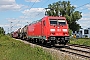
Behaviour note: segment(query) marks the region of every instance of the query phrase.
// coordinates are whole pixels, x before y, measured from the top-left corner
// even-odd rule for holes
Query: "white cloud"
[[[9,22],[9,26],[12,25],[14,29],[16,27],[17,28],[22,27],[31,23],[33,21],[29,19],[28,21],[28,19],[24,19],[18,18],[19,19],[13,18],[7,18],[8,22]],[[11,24],[11,22],[12,22],[12,23]]]
[[[89,11],[90,9],[90,4],[87,4],[86,6],[88,9]]]
[[[18,18],[23,19],[27,19],[29,17],[25,16],[21,16]]]
[[[44,16],[44,12],[45,12],[44,8],[30,8],[32,9],[28,9],[21,12],[25,15],[21,16],[17,17],[19,18],[6,18],[6,19],[8,22],[8,24],[0,25],[1,26],[5,28],[5,29],[9,29],[8,28],[10,29],[11,25],[13,26],[12,29],[12,31],[16,31],[14,30],[17,29],[21,27],[21,28],[26,25],[29,24],[35,20],[38,20],[37,16],[38,17],[40,17],[40,19]],[[33,19],[31,19],[32,17]],[[36,19],[34,19],[34,18],[35,18]],[[12,23],[11,24],[11,22],[12,22]],[[8,30],[6,30],[6,31],[7,31]]]
[[[82,28],[86,28],[90,27],[90,12],[86,13],[82,13],[82,17],[78,22]]]
[[[18,22],[21,21],[15,18],[7,18],[5,19],[9,21],[7,22]]]
[[[86,21],[90,21],[90,18],[82,18],[79,20]]]
[[[77,7],[77,5],[74,5],[74,7]]]
[[[11,5],[15,3],[15,0],[0,0],[0,5]]]
[[[12,10],[16,11],[14,10],[21,10],[24,5],[12,4],[14,5],[1,5],[0,7],[0,11],[3,11]]]
[[[85,22],[87,21],[80,22],[79,20],[78,24],[79,23],[81,27],[85,29],[85,28],[89,28],[90,26],[90,22],[89,24],[90,21]]]
[[[23,5],[21,4],[16,4],[15,0],[0,0],[0,11],[4,11],[11,10],[21,10],[22,8],[23,7],[27,8]]]
[[[33,8],[25,10],[21,13],[23,13],[26,15],[29,15],[31,13],[37,13],[44,12],[44,8]]]
[[[27,2],[40,2],[40,0],[24,0]]]
[[[11,26],[6,24],[4,25],[0,25],[0,27],[7,27]]]
[[[6,28],[5,25],[0,25],[0,26],[4,26],[5,29],[8,28],[11,29],[10,27],[12,26],[14,26],[12,27],[12,31],[15,31],[17,29],[24,27],[25,25],[27,25],[33,22],[33,20],[31,20],[29,17],[32,17],[30,15],[34,15],[34,13],[36,13],[34,9],[31,9],[32,11],[27,11],[27,10],[23,11],[24,12],[24,14],[26,14],[26,15],[24,15],[17,18],[6,18],[7,21],[8,21],[8,26]],[[37,13],[39,13],[42,12],[43,9],[38,9]],[[8,31],[6,30],[7,33]],[[28,16],[27,13],[28,13]],[[33,11],[34,10],[34,12]],[[29,15],[29,14],[31,14]],[[32,12],[33,12],[33,13]],[[32,14],[31,13],[32,13]],[[42,13],[41,13],[42,14]],[[36,19],[37,19],[37,18]],[[12,22],[12,23],[11,23]]]
[[[18,24],[20,23],[14,25],[13,24],[11,29],[11,26],[12,25],[8,24],[0,25],[0,27],[3,27],[5,31],[6,34],[12,32],[10,31],[15,31],[23,26],[21,25],[23,24]]]
[[[30,17],[31,18],[42,18],[44,16],[45,12],[44,8],[30,8],[32,9],[28,9],[21,12],[26,16]]]
[[[8,22],[12,22],[12,23],[27,23],[27,22],[30,23],[33,22],[30,19],[29,20],[25,18],[24,18],[24,15],[23,18],[20,17],[20,18],[16,19],[16,18],[8,18],[6,20],[8,20]],[[24,18],[24,19],[23,18]]]

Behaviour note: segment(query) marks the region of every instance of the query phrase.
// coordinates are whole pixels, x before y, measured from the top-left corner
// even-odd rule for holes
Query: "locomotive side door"
[[[45,29],[46,31],[46,24],[45,20],[43,20],[41,26],[42,27],[41,30],[41,35],[44,37],[46,33]]]

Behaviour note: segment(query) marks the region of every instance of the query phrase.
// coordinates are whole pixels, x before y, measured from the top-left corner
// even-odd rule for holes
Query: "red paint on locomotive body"
[[[27,30],[28,36],[33,37],[43,37],[43,39],[47,40],[51,37],[65,37],[63,36],[68,37],[69,37],[68,29],[68,25],[65,17],[61,17],[55,16],[57,17],[51,16],[45,16],[45,17],[41,19],[41,20],[36,22],[29,25],[28,26],[28,32]]]

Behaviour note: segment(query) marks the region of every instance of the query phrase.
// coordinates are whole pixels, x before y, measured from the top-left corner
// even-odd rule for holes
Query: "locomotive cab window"
[[[53,20],[50,20],[50,25],[57,25],[57,21]]]
[[[66,21],[64,20],[58,20],[58,24],[61,25],[66,25]]]
[[[66,25],[66,21],[65,20],[55,19],[50,19],[50,25]]]

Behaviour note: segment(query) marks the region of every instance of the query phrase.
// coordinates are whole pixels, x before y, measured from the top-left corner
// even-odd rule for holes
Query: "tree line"
[[[2,27],[0,27],[0,34],[3,34],[4,36],[5,32],[3,27]]]
[[[76,7],[72,5],[71,5],[70,1],[59,1],[48,5],[48,8],[51,10],[46,10],[45,14],[46,12],[46,15],[51,16],[62,16],[66,17],[67,21],[69,25],[70,30],[75,31],[79,30],[81,27],[77,22],[81,17],[82,19],[82,17],[81,13],[83,12],[75,11]]]

